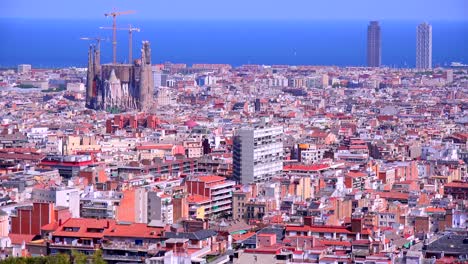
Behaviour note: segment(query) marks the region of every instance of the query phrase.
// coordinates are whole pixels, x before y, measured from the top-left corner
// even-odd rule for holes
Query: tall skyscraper
[[[416,52],[416,69],[432,69],[432,26],[425,22],[418,25],[417,29]]]
[[[271,180],[273,176],[281,175],[283,168],[283,145],[282,141],[283,127],[274,126],[268,126],[263,122],[250,127],[242,128],[238,130],[234,138],[233,147],[233,176],[236,181],[246,184]]]
[[[381,31],[380,26],[378,21],[371,21],[369,25],[368,24],[367,41],[367,66],[372,67],[380,67],[381,63]]]

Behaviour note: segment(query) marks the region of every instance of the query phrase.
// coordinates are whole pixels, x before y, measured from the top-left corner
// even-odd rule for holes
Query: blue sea
[[[366,38],[368,21],[326,21],[322,20],[296,21],[182,21],[160,20],[126,20],[122,18],[118,22],[118,26],[127,28],[128,24],[141,28],[141,32],[134,34],[133,58],[140,56],[141,40],[151,41],[153,63],[171,62],[192,64],[197,63],[226,63],[236,66],[246,64],[330,65],[345,66],[364,66],[366,62]],[[35,67],[51,67],[86,66],[88,42],[79,38],[88,36],[112,37],[111,30],[100,30],[99,26],[111,26],[111,19],[83,20],[12,19],[0,17],[0,66],[15,66],[22,63],[31,64]],[[382,64],[392,67],[415,67],[416,27],[419,21],[384,21],[380,21],[382,33]],[[433,64],[444,66],[454,61],[468,63],[468,21],[449,22],[445,21],[431,22],[433,29]],[[128,31],[118,31],[118,61],[127,62],[128,46]],[[111,62],[112,46],[110,40],[102,44],[102,62]]]

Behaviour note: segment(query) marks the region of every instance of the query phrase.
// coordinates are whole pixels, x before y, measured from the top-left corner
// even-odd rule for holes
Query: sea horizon
[[[118,27],[127,27],[129,23],[142,29],[140,33],[134,33],[133,50],[133,58],[140,57],[141,40],[149,40],[151,44],[153,64],[157,64],[167,62],[192,64],[197,63],[221,63],[236,66],[247,64],[256,64],[271,65],[275,64],[356,67],[366,66],[366,41],[368,20],[289,20],[201,20],[135,19],[126,18],[118,20]],[[14,67],[19,64],[30,64],[38,68],[86,67],[88,47],[91,42],[80,40],[80,37],[92,37],[99,36],[111,39],[111,30],[100,30],[99,26],[110,26],[112,21],[103,17],[102,19],[82,19],[0,18],[0,26],[4,36],[0,42],[0,67]],[[423,21],[409,20],[387,20],[380,20],[382,31],[382,65],[395,68],[413,68],[415,64],[416,26]],[[463,44],[468,42],[468,21],[459,20],[455,21],[438,20],[429,22],[433,27],[433,66],[447,66],[452,62],[468,63],[468,51]],[[128,46],[128,32],[118,31],[118,62],[127,62]],[[111,41],[103,41],[102,46],[102,63],[111,62]]]

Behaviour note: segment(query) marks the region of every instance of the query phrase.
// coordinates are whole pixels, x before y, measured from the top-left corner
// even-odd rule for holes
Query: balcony
[[[115,255],[103,254],[103,259],[107,261],[123,261],[140,262],[144,262],[145,257],[141,256],[123,255]]]
[[[97,249],[99,248],[99,244],[92,244],[74,243],[57,242],[55,243],[50,243],[50,248],[59,249],[85,249],[90,250]]]
[[[135,243],[112,241],[114,242],[106,243],[102,244],[102,248],[106,250],[116,250],[135,251],[133,252],[141,251],[146,252],[150,250],[155,250],[157,249],[157,245],[153,243],[144,243],[140,245],[133,244]]]
[[[231,205],[227,206],[219,207],[215,209],[214,209],[210,212],[207,213],[216,213],[222,211],[231,209]]]
[[[232,188],[235,184],[234,182],[225,182],[227,183],[217,184],[213,185],[215,186],[210,186],[211,190],[216,190],[222,188],[230,188],[228,187]]]
[[[317,260],[312,259],[308,259],[306,256],[304,259],[294,259],[294,258],[289,261],[289,263],[294,263],[298,264],[305,263],[319,263],[319,261]]]
[[[230,207],[232,203],[232,200],[230,199],[228,200],[222,200],[212,203],[211,206],[216,206],[225,205],[229,204]]]
[[[95,218],[100,217],[98,218],[103,218],[110,219],[114,218],[114,216],[113,212],[107,212],[101,211],[103,212],[97,211],[99,212],[94,212],[82,211],[81,213],[82,217]]]
[[[230,199],[232,198],[232,194],[230,192],[229,194],[221,196],[216,196],[211,198],[214,202],[226,199]]]
[[[107,208],[111,209],[112,207],[111,205],[103,204],[95,204],[91,203],[89,204],[81,204],[81,208],[84,209],[109,209]]]
[[[213,196],[225,193],[228,193],[233,191],[233,188],[227,188],[225,189],[224,189],[212,192],[211,195]]]

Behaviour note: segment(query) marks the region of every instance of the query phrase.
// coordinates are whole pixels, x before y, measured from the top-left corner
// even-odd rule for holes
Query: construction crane
[[[105,17],[112,17],[113,21],[113,27],[112,25],[113,33],[113,43],[112,41],[113,47],[113,64],[116,64],[117,46],[116,47],[117,42],[116,37],[116,29],[117,31],[116,22],[116,17],[121,15],[132,14],[136,12],[131,10],[127,11],[123,11],[119,12],[114,10],[115,11],[108,13],[104,13]]]
[[[101,46],[101,41],[107,41],[109,40],[104,38],[98,37],[81,37],[80,40],[83,40],[96,41],[96,45],[98,49],[99,51]]]
[[[141,29],[132,27],[130,24],[128,28],[115,28],[115,30],[128,30],[129,36],[129,44],[128,42],[129,49],[128,58],[130,65],[132,62],[132,36],[134,31],[136,32],[140,32],[140,30]],[[100,29],[110,29],[114,30],[114,28],[112,27],[100,27]]]

